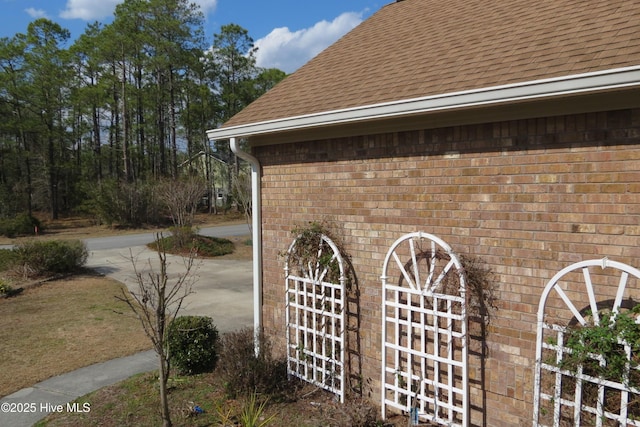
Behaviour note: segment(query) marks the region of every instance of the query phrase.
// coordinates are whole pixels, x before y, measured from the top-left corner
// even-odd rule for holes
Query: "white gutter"
[[[262,326],[262,250],[261,227],[261,218],[260,165],[258,159],[246,152],[242,151],[234,137],[230,137],[230,144],[231,150],[240,158],[250,163],[252,172],[251,176],[252,180],[252,237],[253,259],[253,304],[254,312],[253,316],[254,320],[254,345],[256,356],[259,354],[259,336]]]
[[[335,125],[367,120],[381,119],[502,103],[603,91],[635,86],[640,86],[640,66],[635,66],[608,70],[491,87],[377,104],[352,108],[336,110],[211,130],[207,132],[209,139],[215,140],[236,137],[246,137],[293,130],[299,130],[322,126]]]
[[[236,138],[296,130],[310,129],[316,127],[344,124],[355,122],[406,116],[434,112],[536,99],[583,94],[618,89],[628,87],[640,87],[640,65],[602,71],[518,83],[397,101],[285,118],[217,129],[207,131],[207,135],[210,140],[230,140],[231,148],[234,153],[251,164],[252,168],[253,249],[254,287],[254,329],[257,334],[262,326],[262,262],[260,174],[259,161],[253,156],[241,150],[237,145]],[[256,351],[258,351],[258,343],[256,339]]]

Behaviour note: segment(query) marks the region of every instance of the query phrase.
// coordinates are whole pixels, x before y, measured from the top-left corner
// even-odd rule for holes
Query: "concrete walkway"
[[[157,369],[157,358],[152,350],[100,363],[49,379],[0,399],[0,427],[29,427],[53,411],[77,411],[91,408],[75,408],[66,404],[88,393],[116,383],[136,374]],[[221,333],[253,325],[252,262],[214,259],[197,260],[192,271],[195,281],[192,295],[187,296],[180,315],[203,315],[211,317]],[[138,285],[133,271],[132,256],[139,273],[145,274],[151,271],[158,271],[158,255],[142,246],[129,249],[96,250],[91,252],[87,266],[126,285],[130,289],[136,289]],[[184,272],[183,258],[167,255],[169,280]]]

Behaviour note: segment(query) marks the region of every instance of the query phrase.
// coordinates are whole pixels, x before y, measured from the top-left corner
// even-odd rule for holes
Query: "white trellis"
[[[305,241],[305,250],[310,250],[305,256],[299,257],[296,248],[300,238],[296,238],[289,247],[285,268],[286,296],[285,311],[288,369],[288,373],[336,394],[344,403],[345,381],[346,292],[345,287],[346,279],[342,256],[333,241],[324,235],[318,235],[317,247],[309,248]]]
[[[567,369],[563,362],[570,358],[573,351],[568,345],[572,330],[593,325],[599,326],[602,318],[614,319],[623,311],[638,305],[640,270],[625,264],[604,258],[579,262],[562,269],[548,282],[541,296],[537,317],[536,361],[534,387],[534,409],[533,426],[618,426],[623,425],[640,426],[640,390],[629,384],[633,360],[640,356],[633,353],[630,344],[619,338],[617,344],[619,349],[626,357],[623,378],[619,381],[604,377],[600,372],[607,372],[606,357],[595,353],[588,355],[602,369],[595,373],[579,363],[576,369]]]
[[[421,421],[447,425],[467,426],[469,416],[467,326],[465,279],[460,261],[447,244],[435,236],[420,231],[402,236],[391,246],[384,261],[382,279],[383,294],[382,299],[382,417],[386,417],[387,408],[410,413]]]

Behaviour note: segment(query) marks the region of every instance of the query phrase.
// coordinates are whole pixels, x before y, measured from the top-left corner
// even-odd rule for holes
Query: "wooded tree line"
[[[111,24],[92,23],[76,40],[71,41],[69,31],[48,19],[37,19],[30,23],[25,33],[0,40],[0,219],[35,211],[46,211],[54,220],[61,214],[83,211],[92,213],[99,203],[115,203],[106,196],[125,191],[125,198],[154,182],[165,178],[176,179],[186,176],[203,176],[211,187],[224,184],[229,195],[237,163],[226,143],[212,144],[206,138],[206,130],[217,127],[285,77],[284,71],[256,67],[253,41],[246,30],[235,24],[224,25],[213,37],[205,37],[203,13],[187,0],[126,0],[116,8]]]

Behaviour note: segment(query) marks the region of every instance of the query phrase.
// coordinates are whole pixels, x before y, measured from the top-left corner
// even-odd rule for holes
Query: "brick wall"
[[[286,250],[292,239],[291,228],[312,221],[326,221],[341,239],[356,271],[360,295],[362,373],[374,402],[379,402],[381,274],[383,259],[390,245],[401,235],[419,230],[434,234],[446,241],[456,253],[477,255],[496,273],[499,309],[489,331],[484,369],[480,369],[480,351],[471,352],[472,417],[475,425],[508,426],[531,423],[536,313],[542,288],[555,273],[573,262],[605,256],[640,268],[640,109],[513,121],[260,147],[254,152],[263,164],[264,324],[282,349],[284,343],[283,282],[283,260],[278,254]]]

